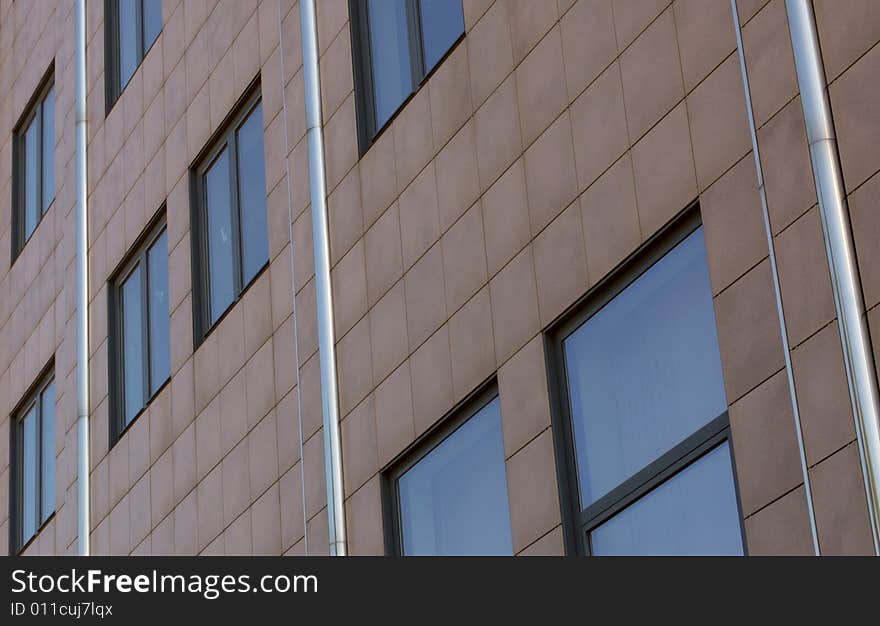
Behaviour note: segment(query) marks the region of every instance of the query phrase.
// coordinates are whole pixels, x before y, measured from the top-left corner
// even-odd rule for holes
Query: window
[[[570,522],[567,533],[570,548],[590,554],[743,554],[744,544],[729,432],[727,410],[702,228],[694,215],[663,241],[653,242],[648,251],[600,287],[599,296],[550,334],[550,347],[560,386],[555,395],[555,435],[566,455],[563,501],[568,503]]]
[[[361,152],[365,150],[407,99],[420,85],[464,33],[464,20],[461,0],[350,0],[350,12],[353,17],[352,46],[355,51],[355,76],[358,94],[358,111]]]
[[[105,0],[106,30],[106,55],[108,70],[106,77],[107,105],[108,113],[162,30],[162,0]]]
[[[393,530],[388,540],[390,553],[408,555],[512,555],[512,545],[499,398],[493,393],[479,395],[453,422],[431,436],[386,476],[385,499],[389,521],[385,526]]]
[[[168,275],[168,248],[166,227],[163,221],[150,229],[129,260],[117,274],[117,278],[112,282],[110,304],[110,345],[111,407],[110,446],[114,444],[128,426],[140,413],[168,380],[170,375],[170,351]]]
[[[55,511],[55,399],[53,374],[49,372],[35,387],[13,416],[11,432],[12,468],[11,502],[13,514],[11,526],[10,545],[17,554],[25,547]]]
[[[55,108],[53,76],[50,70],[49,78],[45,79],[15,132],[13,168],[14,185],[12,255],[14,260],[21,251],[54,200],[55,192],[54,178]]]
[[[251,96],[229,122],[194,171],[193,182],[195,200],[193,220],[196,244],[193,249],[195,273],[196,307],[196,345],[231,306],[268,263],[269,258],[268,243],[262,106],[257,96]]]

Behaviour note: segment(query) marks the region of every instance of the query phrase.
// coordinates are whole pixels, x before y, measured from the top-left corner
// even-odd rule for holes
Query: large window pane
[[[233,234],[231,217],[229,166],[228,153],[225,149],[208,171],[206,179],[208,271],[210,319],[212,324],[218,319],[231,303],[235,295],[234,278]]]
[[[168,269],[167,233],[163,232],[148,252],[149,312],[150,374],[150,395],[154,394],[165,382],[170,374],[170,339],[169,322]]]
[[[239,182],[239,198],[243,267],[243,284],[249,283],[268,260],[269,255],[268,246],[265,171],[263,144],[263,120],[261,103],[254,110],[237,132],[237,151]]]
[[[726,410],[726,405],[702,228],[682,242],[565,340],[564,349],[569,386],[572,424],[577,455],[579,488],[582,508],[589,505]]]
[[[119,87],[121,91],[126,86],[139,64],[139,29],[137,11],[138,0],[118,0],[118,35],[119,57]]]
[[[368,0],[368,9],[376,122],[376,130],[381,129],[388,120],[413,90],[412,73],[410,62],[410,55],[406,0]]]
[[[743,555],[742,535],[736,498],[729,444],[725,442],[604,523],[591,533],[592,552],[596,555]]]
[[[419,0],[421,17],[422,38],[424,57],[425,71],[429,72],[447,52],[464,31],[464,22],[462,6],[460,0]]]
[[[137,415],[144,405],[143,336],[142,303],[142,270],[139,264],[125,281],[122,287],[123,362],[124,384],[124,427]]]
[[[143,0],[143,42],[144,54],[149,50],[162,28],[162,0]]]
[[[40,217],[39,198],[40,183],[39,178],[40,167],[39,162],[39,114],[36,114],[25,132],[24,143],[24,240],[28,239],[35,229]]]
[[[21,529],[21,538],[23,543],[28,541],[35,533],[37,529],[38,489],[37,477],[38,463],[37,459],[38,449],[38,426],[37,407],[36,405],[24,416],[22,424],[22,458],[21,462],[22,482],[21,502],[22,506]]]
[[[512,553],[512,544],[499,402],[496,398],[472,417],[398,479],[398,487],[403,553],[409,555],[503,555]]]
[[[55,136],[54,130],[55,124],[55,112],[54,87],[47,94],[42,105],[42,212],[45,213],[54,198],[54,153]]]
[[[42,502],[40,523],[44,522],[55,511],[55,403],[54,382],[50,382],[42,393],[40,414],[41,436],[42,441],[41,452],[41,486]]]

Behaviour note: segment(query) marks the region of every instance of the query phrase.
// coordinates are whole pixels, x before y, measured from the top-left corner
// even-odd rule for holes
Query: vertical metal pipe
[[[759,194],[761,200],[763,220],[768,245],[771,273],[774,290],[790,398],[794,419],[809,519],[814,555],[819,556],[820,550],[810,481],[798,401],[796,396],[790,350],[779,281],[775,247],[770,220],[763,175],[763,171],[757,139],[748,75],[745,60],[740,20],[735,0],[730,0],[733,17],[748,120],[756,170]]]
[[[880,510],[880,403],[878,399],[877,375],[871,349],[859,274],[826,82],[811,0],[786,0],[786,9],[820,213],[855,424],[875,553],[880,554],[877,517]]]
[[[328,523],[329,527],[329,551],[331,556],[347,556],[347,546],[344,501],[341,438],[340,433],[332,291],[331,287],[328,218],[323,135],[315,0],[300,0],[305,92],[306,123],[309,155],[309,177],[312,214],[319,350],[320,360]]]
[[[288,134],[288,112],[286,100],[286,72],[284,62],[284,43],[282,3],[278,2],[278,18],[279,40],[280,72],[285,157],[285,172],[288,212],[289,256],[291,275],[291,288],[295,362],[296,376],[297,421],[299,440],[298,445],[299,451],[301,487],[300,492],[302,508],[304,534],[303,539],[305,554],[309,556],[309,548],[307,524],[307,515],[305,491],[305,475],[303,457],[304,444],[303,440],[302,419],[300,364],[298,340],[298,321],[296,301],[296,293],[292,203],[291,198],[290,154]]]
[[[75,131],[76,167],[76,326],[77,330],[76,345],[77,467],[77,517],[78,551],[81,556],[89,556],[90,548],[89,408],[89,372],[88,299],[89,293],[88,276],[87,151],[86,70],[86,0],[77,0],[76,7],[75,75],[76,113]]]

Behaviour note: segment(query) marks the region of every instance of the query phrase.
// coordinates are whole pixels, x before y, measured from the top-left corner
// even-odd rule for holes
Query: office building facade
[[[850,343],[840,329],[839,277],[833,277],[806,126],[803,89],[785,0],[738,0],[736,17],[726,0],[318,0],[316,19],[321,128],[310,127],[306,104],[312,96],[300,3],[286,0],[90,0],[86,4],[88,276],[77,273],[76,0],[1,0],[0,25],[0,554],[57,555],[78,553],[77,287],[86,284],[88,297],[89,540],[92,555],[322,555],[340,547],[348,554],[875,554],[869,434],[860,422]],[[880,90],[880,13],[870,0],[811,2],[836,137],[863,319],[875,342],[869,370],[880,347]],[[324,194],[317,206],[312,130],[322,130]],[[329,283],[322,273],[317,211],[327,213]],[[341,472],[340,509],[328,508],[328,464]],[[328,405],[336,412],[341,455],[334,456],[327,430]],[[331,345],[337,366],[321,372]]]

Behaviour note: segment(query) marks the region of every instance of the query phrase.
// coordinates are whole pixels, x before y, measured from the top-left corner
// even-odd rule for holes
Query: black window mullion
[[[146,248],[140,255],[139,265],[140,263],[143,278],[141,281],[141,326],[142,346],[143,346],[141,358],[142,362],[142,377],[144,382],[143,393],[143,397],[141,400],[141,408],[145,407],[150,397],[150,376],[150,361],[151,359],[149,341],[149,270],[147,260]]]
[[[42,177],[43,167],[42,158],[43,148],[42,144],[43,140],[43,100],[40,100],[35,109],[34,123],[36,124],[36,152],[34,160],[36,170],[35,175],[35,182],[37,190],[36,195],[36,224],[38,225],[41,219],[43,213],[42,209],[43,203],[43,185]]]
[[[138,67],[141,63],[144,56],[144,27],[143,4],[142,0],[137,0],[135,3],[135,7],[137,27],[136,57],[137,65]]]
[[[209,254],[209,234],[207,220],[207,168],[197,175],[196,183],[197,195],[195,206],[195,223],[199,231],[197,242],[197,252],[196,257],[199,263],[198,274],[196,278],[196,283],[200,288],[197,318],[199,322],[197,337],[200,340],[211,326],[211,284]]]
[[[619,485],[616,489],[581,511],[579,524],[582,534],[588,536],[590,532],[678,474],[730,438],[728,414],[725,412],[644,468]]]
[[[35,481],[35,505],[36,511],[35,526],[38,530],[41,525],[43,517],[42,505],[43,495],[43,456],[45,452],[43,449],[43,433],[42,390],[36,396],[34,408],[36,419],[36,437],[35,448],[37,452],[35,460],[36,464]]]
[[[422,39],[421,14],[418,0],[407,0],[407,12],[410,59],[410,66],[412,78],[413,91],[418,89],[425,77],[425,65]]]
[[[230,201],[234,258],[233,266],[234,278],[234,302],[239,298],[243,289],[243,262],[244,252],[242,248],[240,204],[239,197],[239,187],[236,128],[232,128],[227,141],[230,188]]]
[[[24,468],[23,461],[24,427],[23,420],[20,416],[15,422],[13,449],[16,453],[14,461],[15,480],[13,484],[14,488],[13,500],[14,506],[13,510],[14,514],[14,519],[11,523],[13,528],[13,545],[16,551],[20,551],[23,541],[23,512]]]

